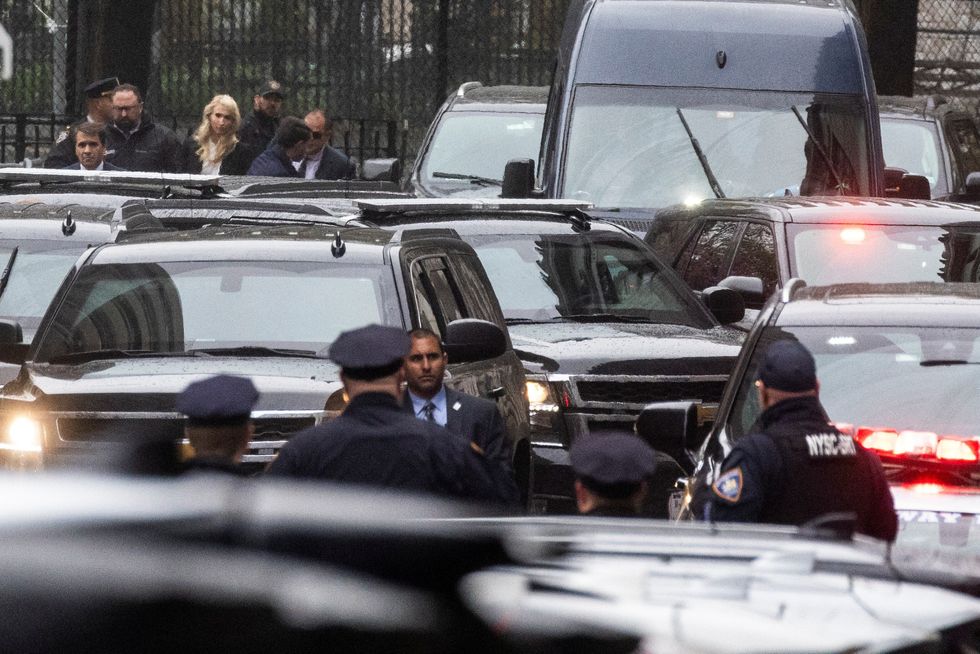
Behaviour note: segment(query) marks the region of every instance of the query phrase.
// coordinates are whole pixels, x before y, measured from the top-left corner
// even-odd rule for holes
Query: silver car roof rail
[[[463,98],[468,91],[473,89],[478,88],[483,86],[482,82],[476,81],[468,81],[470,82],[465,82],[460,85],[457,90],[456,95],[459,98]]]
[[[801,278],[791,278],[782,288],[780,299],[782,303],[787,303],[791,301],[796,291],[806,286],[806,282]]]

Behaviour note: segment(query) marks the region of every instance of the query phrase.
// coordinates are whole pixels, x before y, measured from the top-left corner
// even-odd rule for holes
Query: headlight
[[[3,435],[3,439],[0,443],[0,449],[21,452],[35,452],[40,453],[42,449],[42,429],[39,421],[22,416],[14,419],[8,424]]]
[[[529,403],[529,408],[532,413],[537,412],[557,412],[559,408],[552,397],[550,386],[545,382],[528,380],[526,383],[526,391]]]

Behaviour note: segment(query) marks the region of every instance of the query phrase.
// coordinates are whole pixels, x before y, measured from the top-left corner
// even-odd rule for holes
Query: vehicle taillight
[[[847,244],[854,245],[863,243],[866,238],[866,233],[864,229],[859,227],[848,227],[841,230],[840,237],[843,242]]]
[[[980,440],[976,437],[966,437],[954,435],[939,435],[934,432],[911,430],[898,430],[887,428],[852,427],[846,424],[839,424],[838,427],[843,433],[850,434],[867,449],[894,456],[913,458],[933,458],[939,461],[950,462],[980,462]]]

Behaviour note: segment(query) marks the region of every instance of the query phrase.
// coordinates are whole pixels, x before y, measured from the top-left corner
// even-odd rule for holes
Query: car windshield
[[[506,319],[510,322],[602,319],[677,324],[701,327],[711,326],[711,320],[692,294],[685,289],[670,270],[655,259],[652,252],[626,239],[609,234],[571,234],[483,235],[466,238],[476,251],[488,275]]]
[[[560,196],[590,201],[599,207],[657,207],[715,197],[708,173],[709,169],[725,197],[804,195],[867,195],[869,190],[869,156],[863,103],[859,97],[789,93],[584,85],[576,88]],[[816,137],[817,146],[810,140],[809,133]],[[699,161],[698,148],[705,160]]]
[[[980,223],[943,226],[902,226],[826,224],[787,224],[792,275],[805,279],[810,286],[852,282],[884,283],[925,281],[980,282]]]
[[[383,301],[384,267],[272,261],[212,261],[91,265],[83,269],[72,285],[60,309],[42,335],[34,361],[44,362],[81,353],[103,351],[131,351],[174,354],[196,350],[246,347],[286,349],[316,352],[329,345],[340,332],[370,323],[390,323]]]
[[[0,297],[0,317],[20,323],[23,328],[31,330],[36,328],[63,280],[85,249],[85,245],[75,242],[32,240],[0,241],[0,264],[6,272],[3,291]]]
[[[517,158],[537,159],[542,131],[543,114],[534,113],[448,112],[438,127],[421,167],[421,180],[426,188],[447,193],[460,190],[485,188],[488,196],[499,196],[500,185],[478,180],[501,180],[507,161]]]
[[[796,338],[810,350],[816,359],[821,401],[833,422],[874,429],[907,430],[980,438],[980,333],[974,329],[898,327],[841,327],[770,327],[762,334],[746,374],[742,380],[729,424],[733,438],[746,434],[760,413],[754,382],[759,358],[769,343],[779,339]]]
[[[881,135],[885,166],[901,168],[909,173],[925,176],[929,181],[932,198],[948,194],[948,184],[941,165],[941,154],[938,136],[934,124],[919,120],[892,119],[881,117]]]

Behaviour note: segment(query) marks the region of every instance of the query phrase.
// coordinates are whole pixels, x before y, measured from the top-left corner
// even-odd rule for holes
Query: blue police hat
[[[370,380],[394,374],[401,365],[411,346],[410,336],[400,328],[372,324],[364,327],[341,333],[328,349],[328,357],[344,369],[345,374],[355,379]]]
[[[760,363],[758,377],[766,387],[787,392],[802,392],[816,389],[817,383],[815,360],[807,348],[797,341],[789,339],[784,339],[775,342],[768,346]]]
[[[177,410],[186,415],[191,425],[226,425],[243,424],[248,421],[252,410],[259,398],[259,394],[253,382],[248,378],[221,374],[192,383],[177,397],[176,406]]]
[[[87,98],[95,99],[107,94],[120,85],[118,77],[110,77],[93,82],[84,88],[84,92]]]
[[[627,496],[635,492],[635,487],[652,475],[656,467],[654,450],[644,441],[628,430],[594,430],[588,435],[575,440],[570,450],[570,458],[574,473],[588,488],[608,497]]]

